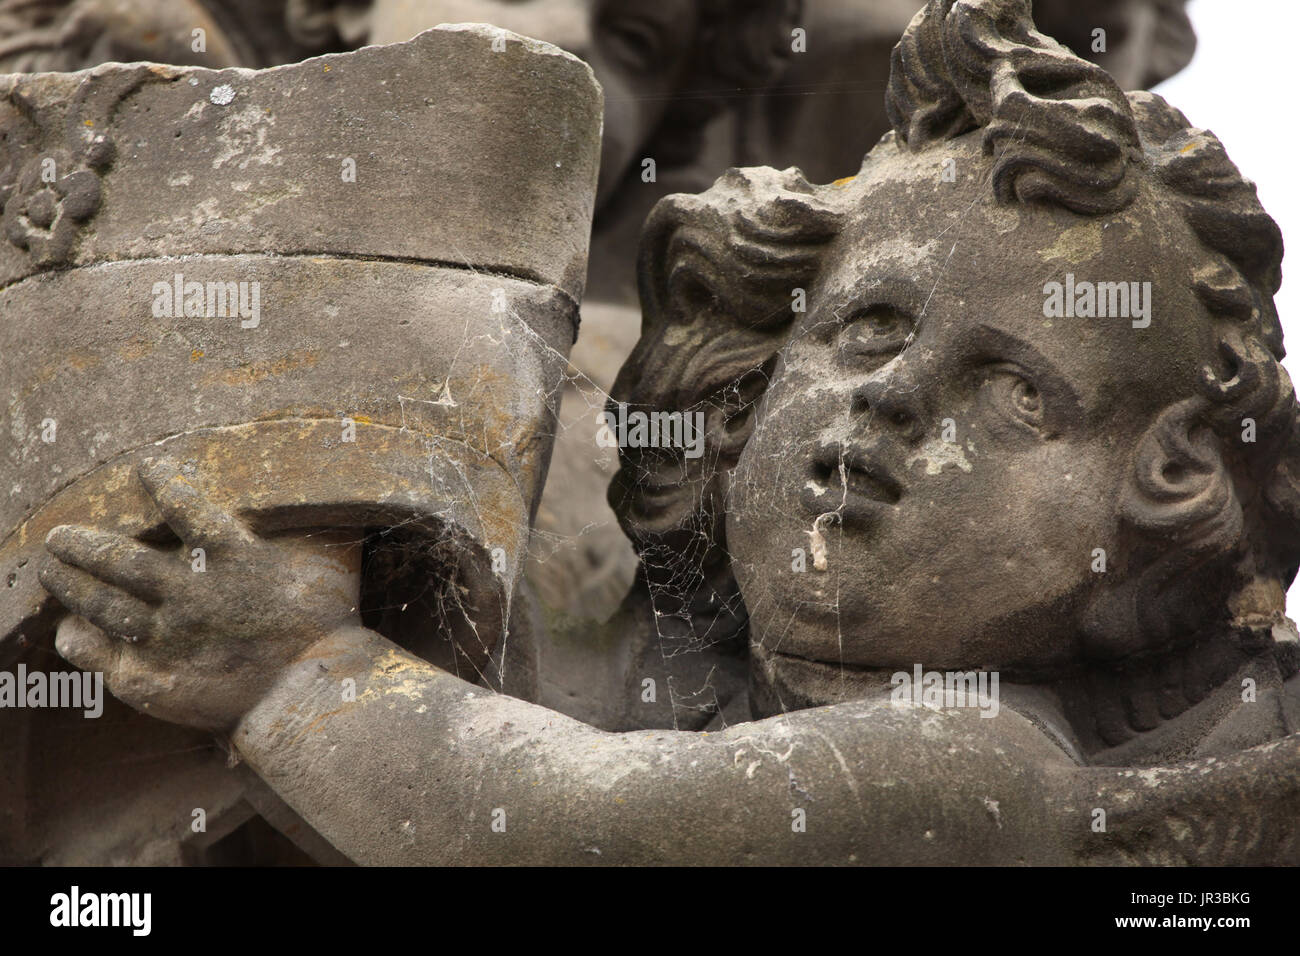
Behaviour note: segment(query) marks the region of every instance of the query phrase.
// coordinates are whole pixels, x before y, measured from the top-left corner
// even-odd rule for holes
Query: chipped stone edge
[[[564,59],[582,67],[590,83],[600,98],[598,102],[603,106],[603,90],[590,65],[578,57],[552,44],[484,23],[446,23],[436,25],[407,40],[388,44],[368,44],[352,50],[322,54],[297,61],[260,68],[240,67],[211,67],[160,63],[146,60],[129,62],[111,61],[74,71],[0,74],[0,85],[5,85],[5,81],[18,78],[28,81],[42,77],[83,77],[110,67],[143,66],[159,78],[168,81],[176,81],[198,76],[247,78],[274,74],[282,71],[297,70],[312,64],[321,63],[329,64],[339,59],[373,51],[392,50],[424,42],[432,33],[451,34],[469,33],[478,34],[488,41],[502,36],[509,42],[520,43],[528,52]]]

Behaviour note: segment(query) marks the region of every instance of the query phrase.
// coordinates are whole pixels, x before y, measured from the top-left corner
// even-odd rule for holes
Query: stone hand
[[[217,730],[229,728],[266,693],[287,665],[308,646],[339,627],[359,623],[357,544],[330,532],[271,540],[257,536],[238,518],[214,504],[187,479],[176,461],[150,460],[138,466],[139,478],[182,545],[166,552],[130,537],[74,526],[56,527],[45,542],[54,559],[39,574],[44,587],[74,614],[60,625],[55,647],[71,663],[86,670],[100,671],[113,694],[133,707],[173,723]]]

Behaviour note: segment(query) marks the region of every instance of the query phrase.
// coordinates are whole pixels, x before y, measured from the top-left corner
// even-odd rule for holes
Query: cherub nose
[[[888,376],[873,376],[854,389],[851,398],[851,411],[856,422],[862,425],[879,427],[883,425],[893,429],[908,442],[918,442],[923,435],[923,416],[921,406],[921,387],[912,377],[895,374]]]

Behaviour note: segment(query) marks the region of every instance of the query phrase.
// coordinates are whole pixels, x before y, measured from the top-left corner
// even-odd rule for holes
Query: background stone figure
[[[894,127],[849,180],[817,187],[794,170],[732,170],[705,194],[665,200],[647,222],[640,259],[645,329],[613,392],[628,407],[703,415],[704,454],[661,445],[623,447],[610,498],[643,563],[610,637],[623,640],[622,708],[605,717],[648,730],[612,733],[469,683],[402,649],[355,613],[360,573],[340,560],[308,565],[188,479],[185,462],[164,456],[136,470],[178,540],[170,549],[85,528],[54,529],[42,581],[76,617],[61,622],[57,649],[78,666],[105,670],[112,691],[131,706],[164,708],[168,720],[223,733],[264,782],[354,862],[1293,863],[1300,861],[1300,653],[1282,601],[1300,562],[1299,416],[1272,299],[1280,282],[1281,236],[1216,139],[1152,94],[1124,94],[1110,76],[1034,29],[1027,0],[933,0],[896,47],[885,108]],[[931,708],[898,698],[896,674],[914,667],[1001,674],[999,709]],[[637,713],[641,663],[668,660],[668,708]],[[674,701],[673,676],[717,678],[711,706]],[[740,706],[757,718],[710,735],[676,729]],[[218,556],[207,575],[183,574],[176,557],[204,538]],[[1064,315],[1052,304],[1061,274],[1076,297]],[[225,613],[232,595],[244,608],[278,609],[274,615]]]
[[[912,0],[807,0],[800,22],[810,36],[808,54],[792,57],[787,68],[763,95],[744,101],[743,117],[732,135],[739,136],[740,154],[731,165],[799,166],[811,181],[822,183],[853,174],[863,156],[890,127],[880,94],[888,82],[890,52],[920,4]],[[1149,88],[1181,70],[1191,60],[1196,41],[1184,9],[1186,0],[1035,0],[1034,15],[1039,28],[1077,54],[1104,67],[1125,91]]]

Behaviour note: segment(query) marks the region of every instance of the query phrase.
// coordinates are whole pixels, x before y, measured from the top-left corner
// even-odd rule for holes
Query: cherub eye
[[[662,41],[660,31],[650,21],[635,17],[623,16],[609,19],[602,23],[600,28],[603,44],[617,59],[633,70],[640,72],[649,72],[660,62]]]
[[[836,342],[837,349],[845,358],[891,356],[901,351],[913,329],[913,321],[909,316],[890,306],[877,304],[853,313],[842,323]]]
[[[895,330],[899,323],[899,319],[895,314],[884,311],[874,311],[864,315],[862,320],[865,327],[869,329],[873,334],[887,334]]]
[[[994,406],[1005,415],[1036,430],[1041,430],[1043,423],[1043,402],[1042,395],[1034,384],[1014,366],[996,366],[987,370],[985,382]]]

